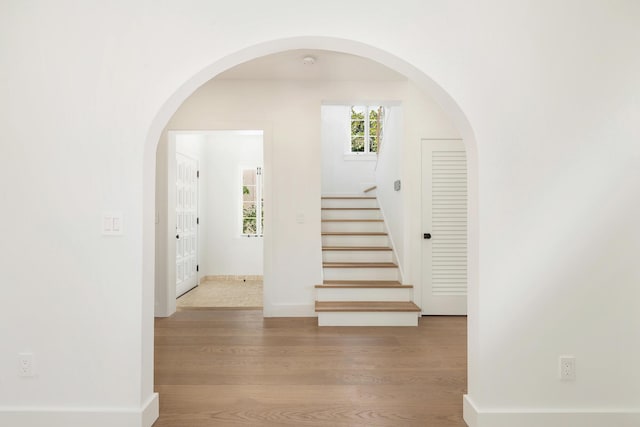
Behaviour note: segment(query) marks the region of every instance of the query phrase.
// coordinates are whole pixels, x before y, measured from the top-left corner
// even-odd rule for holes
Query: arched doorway
[[[227,69],[252,59],[283,51],[298,49],[320,49],[346,53],[363,57],[376,61],[408,77],[420,89],[424,91],[437,101],[459,131],[466,146],[468,155],[469,197],[468,205],[469,219],[469,241],[468,258],[469,262],[468,305],[468,356],[469,360],[468,385],[469,392],[474,388],[474,374],[473,369],[477,346],[478,336],[475,319],[478,302],[478,282],[477,267],[478,263],[477,196],[477,150],[473,131],[465,116],[452,97],[422,71],[392,54],[362,43],[343,39],[316,37],[299,37],[272,41],[250,47],[218,60],[185,82],[165,103],[152,122],[145,143],[143,174],[144,183],[143,206],[143,317],[143,391],[152,392],[153,382],[153,359],[154,265],[155,159],[156,147],[163,128],[184,100],[203,84]],[[265,241],[265,265],[268,264],[269,242]],[[269,293],[265,286],[265,307],[268,303]],[[265,266],[265,279],[267,274]]]

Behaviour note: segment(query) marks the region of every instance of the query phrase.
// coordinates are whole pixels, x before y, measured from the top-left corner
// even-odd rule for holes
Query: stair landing
[[[412,302],[404,301],[397,302],[383,301],[316,301],[315,309],[318,314],[318,326],[417,326],[420,312],[420,308]]]

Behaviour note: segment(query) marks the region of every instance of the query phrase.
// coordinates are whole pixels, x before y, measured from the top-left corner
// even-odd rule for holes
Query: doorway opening
[[[145,169],[145,220],[152,220],[153,195],[148,193],[153,181],[154,167],[149,164],[159,140],[164,128],[183,101],[209,80],[234,66],[256,58],[293,49],[302,49],[312,46],[316,49],[324,49],[356,55],[376,61],[407,76],[419,90],[428,92],[438,103],[459,132],[467,147],[469,166],[469,270],[469,299],[468,348],[469,360],[468,391],[473,390],[475,373],[472,369],[478,336],[474,319],[477,305],[477,219],[476,162],[477,156],[472,129],[454,100],[441,88],[424,74],[399,58],[371,46],[345,40],[313,37],[302,37],[291,39],[274,41],[249,48],[214,63],[181,86],[156,116],[148,136]],[[269,211],[274,208],[267,203],[265,207],[265,256],[264,261],[265,293],[265,317],[277,316],[282,313],[291,316],[308,316],[307,307],[298,305],[298,294],[289,293],[287,289],[269,289],[269,270],[296,267],[296,271],[308,270],[303,257],[310,254],[303,251],[290,250],[285,242],[276,238],[270,225],[274,223]],[[308,201],[304,197],[297,203],[286,204],[289,196],[274,190],[269,181],[271,172],[270,162],[275,157],[272,153],[271,130],[277,113],[270,113],[270,117],[258,125],[240,126],[236,122],[228,127],[221,125],[216,129],[263,129],[265,139],[265,166],[267,171],[265,187],[267,200],[274,200],[269,193],[274,191],[284,200],[278,200],[278,206],[286,206],[287,210],[278,211],[278,226],[286,237],[299,243],[306,240],[306,226],[291,226],[286,224],[302,219],[301,224],[310,222],[312,217],[309,211],[305,211]],[[296,130],[300,129],[299,138],[284,138],[278,133],[279,143],[285,144],[288,152],[278,159],[282,168],[290,167],[292,158],[320,153],[308,154],[300,149],[299,142],[309,135],[308,130],[314,128],[290,119]],[[153,386],[153,344],[151,340],[153,327],[146,322],[143,328],[144,346],[143,364],[144,368],[143,389]],[[149,236],[151,227],[145,226],[145,307],[144,312],[145,316],[150,313],[148,296],[153,295],[152,260],[149,260],[149,246],[153,246],[153,238]],[[286,191],[296,192],[301,190],[307,194],[320,189],[319,176],[313,186],[303,186],[301,181],[281,179],[275,184]],[[407,253],[414,253],[420,242],[410,241],[400,245]],[[282,276],[292,282],[299,278],[294,274]],[[245,121],[243,117],[261,117],[250,111],[238,121]],[[417,141],[424,135],[407,135]],[[302,285],[309,287],[308,294],[312,295],[312,283]],[[290,115],[299,112],[291,108],[285,112]],[[405,207],[414,208],[415,201],[406,203]],[[419,229],[421,224],[414,222],[409,225]],[[304,171],[311,176],[319,171]],[[413,162],[411,167],[415,173],[417,163]],[[412,269],[419,268],[419,263],[413,263]],[[279,280],[280,286],[288,280]],[[277,301],[283,303],[278,306],[273,303]],[[160,263],[156,260],[156,271]],[[163,310],[156,310],[161,316]],[[216,117],[217,110],[211,116]]]
[[[235,308],[263,308],[264,169],[264,132],[260,130],[217,130],[195,131],[169,130],[166,135],[167,162],[163,161],[159,146],[157,167],[160,187],[166,176],[166,212],[158,199],[158,222],[164,217],[166,232],[166,280],[169,288],[175,283],[176,308],[212,307]],[[161,254],[163,241],[156,242]]]

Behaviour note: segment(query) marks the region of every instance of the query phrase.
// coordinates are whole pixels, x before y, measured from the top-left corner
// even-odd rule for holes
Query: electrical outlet
[[[18,353],[18,372],[19,376],[24,377],[31,377],[35,376],[34,357],[34,353]]]
[[[560,356],[559,361],[559,367],[560,371],[559,372],[560,380],[565,381],[576,381],[576,361],[574,356]]]

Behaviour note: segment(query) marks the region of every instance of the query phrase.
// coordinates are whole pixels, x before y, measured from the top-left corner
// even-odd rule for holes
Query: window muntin
[[[350,113],[350,153],[377,153],[381,144],[383,136],[384,107],[379,105],[373,106],[357,106],[351,106]]]
[[[263,183],[262,176],[262,167],[246,168],[242,169],[242,227],[241,234],[245,236],[263,236],[264,218]]]

